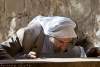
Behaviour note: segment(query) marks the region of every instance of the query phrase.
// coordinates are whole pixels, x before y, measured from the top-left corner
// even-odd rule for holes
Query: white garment
[[[83,58],[87,57],[83,48],[83,47],[80,46],[81,52],[81,58]]]
[[[46,35],[47,35],[60,38],[73,38],[77,37],[76,33],[75,33],[74,29],[76,26],[76,24],[69,18],[58,16],[47,16],[49,17],[42,16],[38,16],[34,18],[29,25],[33,24],[31,23],[33,22],[37,22],[35,23],[39,22],[43,28],[45,36]]]

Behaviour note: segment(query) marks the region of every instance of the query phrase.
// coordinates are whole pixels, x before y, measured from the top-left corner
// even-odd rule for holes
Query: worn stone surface
[[[12,19],[17,17],[17,20],[14,22],[16,23],[15,30],[16,31],[20,28],[26,26],[32,18],[36,16],[42,14],[40,15],[49,16],[47,15],[51,16],[53,15],[66,16],[71,18],[76,22],[77,26],[76,31],[78,35],[78,38],[82,38],[89,37],[89,40],[92,42],[94,42],[96,38],[96,31],[98,27],[97,28],[97,24],[98,22],[96,21],[98,16],[100,15],[100,0],[0,0],[0,42],[1,42],[7,39],[9,34],[11,24],[13,23],[11,21]]]

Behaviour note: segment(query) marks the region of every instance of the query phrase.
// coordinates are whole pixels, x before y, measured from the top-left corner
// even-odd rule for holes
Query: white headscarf
[[[59,38],[73,38],[77,37],[76,33],[75,33],[74,29],[76,26],[76,24],[69,18],[58,16],[47,16],[49,17],[42,16],[38,16],[34,18],[33,21],[34,22],[39,22],[43,28],[45,36],[46,35],[47,35]]]

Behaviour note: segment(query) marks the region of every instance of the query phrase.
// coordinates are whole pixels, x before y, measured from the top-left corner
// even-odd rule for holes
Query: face
[[[72,40],[72,38],[54,38],[54,42],[55,46],[56,47],[62,50],[65,50],[71,42]]]

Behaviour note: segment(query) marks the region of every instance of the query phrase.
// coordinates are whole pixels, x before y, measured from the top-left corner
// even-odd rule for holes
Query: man
[[[3,56],[7,55],[5,56],[9,58],[34,58],[38,57],[43,58],[43,57],[50,58],[58,58],[56,57],[61,58],[82,57],[86,57],[84,50],[81,46],[76,46],[72,45],[72,41],[74,37],[75,39],[77,36],[74,30],[74,29],[76,26],[76,24],[69,18],[58,16],[52,16],[48,17],[42,16],[38,16],[34,18],[28,25],[28,26],[17,31],[16,35],[18,36],[11,37],[13,38],[2,43],[2,47],[1,50],[2,48],[2,53],[6,52]]]

